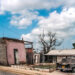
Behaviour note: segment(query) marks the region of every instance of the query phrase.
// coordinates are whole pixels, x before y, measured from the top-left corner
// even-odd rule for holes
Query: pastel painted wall
[[[23,42],[18,42],[11,40],[13,41],[9,40],[6,40],[7,48],[7,53],[8,61],[9,65],[14,64],[15,64],[14,55],[14,49],[18,49],[19,62],[26,62],[26,53],[25,49],[24,44]]]

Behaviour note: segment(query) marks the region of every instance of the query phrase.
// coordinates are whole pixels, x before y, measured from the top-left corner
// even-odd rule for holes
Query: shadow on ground
[[[65,73],[75,73],[75,72],[69,71],[62,71]]]

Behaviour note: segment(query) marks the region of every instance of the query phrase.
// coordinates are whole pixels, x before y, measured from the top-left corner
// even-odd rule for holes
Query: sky
[[[59,49],[69,49],[73,48],[72,45],[73,42],[75,42],[75,0],[0,0],[0,37],[4,37],[15,38],[21,39],[22,38],[27,41],[31,41],[34,42],[34,48],[36,48],[36,50],[39,46],[37,42],[38,42],[38,35],[43,33],[43,29],[46,34],[48,31],[53,32],[57,34],[58,39],[64,39],[64,40],[61,46],[56,48]]]

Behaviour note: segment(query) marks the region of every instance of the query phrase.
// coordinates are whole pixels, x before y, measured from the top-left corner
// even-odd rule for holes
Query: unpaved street
[[[55,71],[49,74],[52,75],[75,75],[75,73],[67,72],[65,72]]]
[[[55,71],[51,73],[45,73],[44,75],[75,75],[75,73],[68,73],[67,72],[65,73],[65,72]],[[0,71],[0,75],[26,75],[26,74],[15,74],[15,73],[10,73],[10,72],[3,72],[3,71]],[[35,74],[35,75],[40,75],[40,74]],[[42,75],[43,75],[43,74]]]
[[[75,73],[67,72],[63,72],[57,71],[59,70],[49,73],[47,72],[43,72],[32,70],[19,69],[12,68],[10,67],[6,67],[0,66],[0,75],[75,75]]]

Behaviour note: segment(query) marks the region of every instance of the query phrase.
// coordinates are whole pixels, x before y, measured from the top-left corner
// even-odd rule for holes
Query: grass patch
[[[54,69],[57,67],[54,65],[36,65],[34,66],[33,67],[33,68],[37,68],[44,69],[52,69],[50,68]]]

